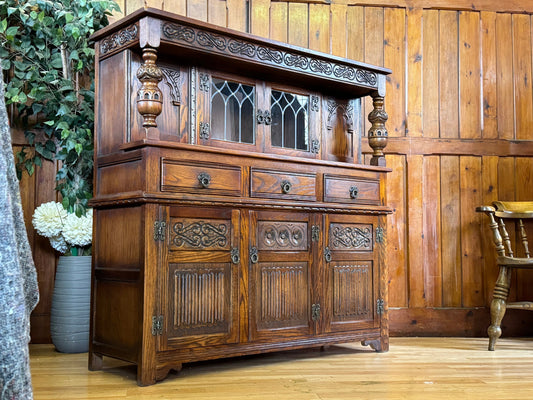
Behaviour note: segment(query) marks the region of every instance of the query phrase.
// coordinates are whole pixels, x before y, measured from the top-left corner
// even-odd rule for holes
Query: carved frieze
[[[171,249],[175,248],[184,249],[199,249],[203,250],[212,249],[229,249],[229,244],[230,225],[229,221],[211,220],[201,220],[185,219],[187,220],[171,221]]]
[[[375,88],[377,84],[377,73],[361,69],[351,66],[304,55],[294,52],[279,50],[274,47],[259,45],[234,39],[222,34],[217,34],[198,28],[194,28],[176,23],[166,22],[162,24],[162,37],[171,41],[184,43],[193,46],[220,53],[224,53],[244,58],[260,60],[264,63],[291,70],[305,72],[338,79],[343,81],[366,85]]]
[[[133,24],[103,39],[100,43],[100,51],[102,55],[104,55],[125,45],[136,40],[138,36],[138,29],[137,24]]]
[[[330,230],[329,247],[333,250],[357,250],[372,251],[372,236],[373,234],[371,225],[353,224],[348,225],[338,224],[332,224],[330,226]]]
[[[259,250],[307,250],[307,223],[295,223],[279,222],[259,221],[258,225],[259,237]]]

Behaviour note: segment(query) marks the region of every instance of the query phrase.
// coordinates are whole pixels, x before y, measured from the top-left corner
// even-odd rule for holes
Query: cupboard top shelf
[[[263,38],[199,21],[168,12],[150,8],[142,8],[122,19],[95,33],[91,38],[96,41],[97,55],[101,60],[128,48],[136,49],[150,47],[157,49],[159,58],[174,58],[179,54],[180,63],[184,62],[196,65],[210,66],[217,65],[221,70],[234,71],[251,76],[277,81],[281,79],[306,87],[313,87],[325,93],[334,92],[336,96],[342,95],[351,98],[365,96],[376,90],[383,96],[385,91],[385,76],[391,73],[391,70]]]

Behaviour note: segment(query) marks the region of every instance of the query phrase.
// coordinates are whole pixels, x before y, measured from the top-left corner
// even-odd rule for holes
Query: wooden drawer
[[[163,159],[162,162],[161,191],[172,192],[183,192],[200,194],[236,196],[241,196],[242,192],[241,173],[241,168],[236,166],[210,163],[200,163],[192,161]]]
[[[338,176],[324,175],[324,202],[334,202],[362,204],[380,205],[379,192],[379,180],[370,180]]]
[[[316,201],[316,174],[308,174],[288,172],[256,169],[252,168],[251,175],[251,197],[258,197],[284,199]]]

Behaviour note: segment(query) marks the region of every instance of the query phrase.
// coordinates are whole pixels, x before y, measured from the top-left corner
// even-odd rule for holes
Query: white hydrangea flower
[[[37,207],[33,215],[32,222],[35,228],[40,235],[50,238],[60,235],[63,228],[63,225],[68,213],[59,202],[53,202],[44,203]]]
[[[69,247],[62,235],[57,235],[59,236],[50,237],[49,240],[52,247],[59,252],[63,254],[66,253],[69,249]]]
[[[88,210],[86,216],[78,217],[74,214],[68,214],[63,227],[63,236],[67,243],[73,246],[82,247],[91,244],[92,238],[92,210]]]

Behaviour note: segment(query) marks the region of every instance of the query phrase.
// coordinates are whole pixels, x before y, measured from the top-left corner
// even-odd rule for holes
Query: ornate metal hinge
[[[313,225],[312,228],[312,232],[311,237],[313,242],[318,242],[319,240],[320,233],[320,229],[319,225]]]
[[[199,135],[200,139],[208,140],[209,139],[210,131],[210,127],[209,123],[202,122],[201,121],[199,125],[200,131]]]
[[[314,138],[311,142],[311,152],[315,154],[318,154],[320,150],[320,144],[319,140],[315,139]]]
[[[162,335],[163,333],[163,315],[158,315],[160,316],[153,316],[152,319],[152,328],[151,332],[153,336]]]
[[[378,315],[382,315],[384,312],[384,300],[382,299],[378,299],[376,303],[376,312]]]
[[[311,308],[312,314],[312,320],[316,322],[317,321],[321,318],[320,317],[321,309],[320,304],[313,304]]]
[[[165,239],[165,234],[166,222],[160,221],[155,221],[154,224],[154,240],[157,241],[164,241]]]
[[[377,227],[376,230],[376,239],[375,239],[377,243],[383,243],[384,241],[384,229],[381,227]]]

